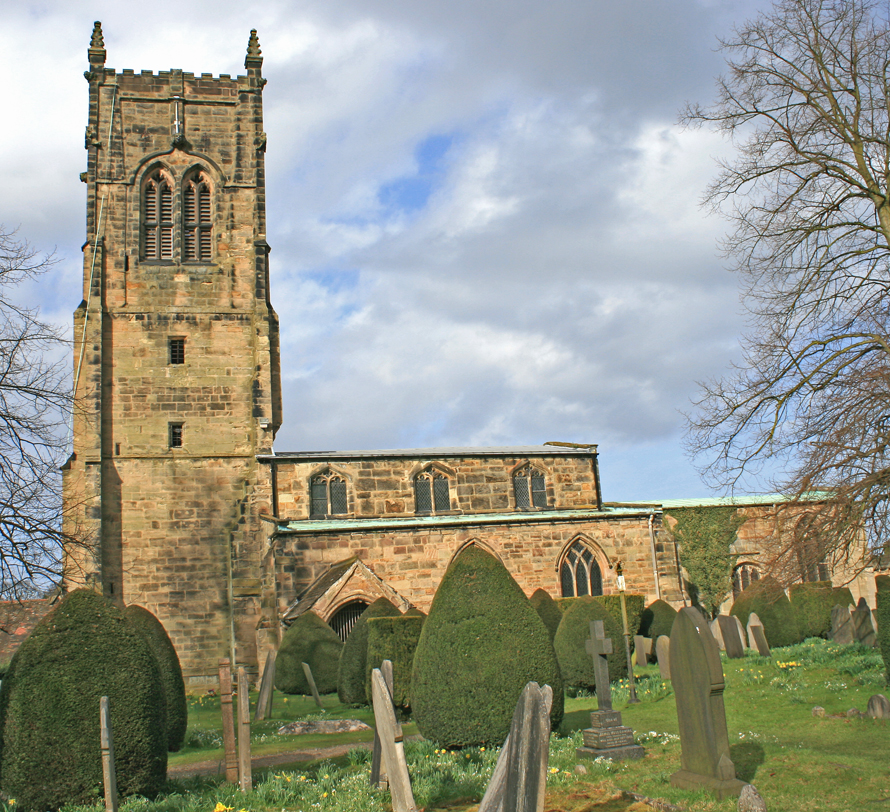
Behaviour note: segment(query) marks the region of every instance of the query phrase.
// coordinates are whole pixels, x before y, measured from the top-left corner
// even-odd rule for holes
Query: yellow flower
[[[322,795],[323,799],[324,798],[328,797],[328,792],[324,792]]]
[[[552,774],[554,774],[558,772],[558,768],[554,767],[551,767],[549,771]]]
[[[229,807],[225,806],[222,802],[218,802],[214,808],[213,812],[233,812],[234,807]]]

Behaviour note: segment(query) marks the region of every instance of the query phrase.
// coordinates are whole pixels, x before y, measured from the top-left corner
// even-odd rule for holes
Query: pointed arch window
[[[448,477],[436,470],[428,470],[420,473],[414,478],[415,506],[416,513],[437,513],[446,512],[451,509],[450,496],[450,489]]]
[[[543,473],[532,466],[525,466],[513,473],[513,485],[516,509],[540,509],[548,507],[546,488],[546,481]]]
[[[172,184],[164,172],[158,169],[149,176],[143,191],[143,258],[147,260],[173,260],[173,201]]]
[[[748,563],[743,563],[736,566],[733,571],[732,578],[732,587],[733,597],[736,597],[752,583],[760,579],[760,574],[758,569],[755,565]]]
[[[310,485],[310,494],[311,500],[310,515],[314,517],[321,517],[331,515],[343,515],[348,513],[348,504],[346,482],[344,478],[336,474],[329,472],[317,475],[312,478]]]
[[[595,596],[603,594],[602,581],[602,574],[599,564],[590,549],[578,540],[572,544],[566,555],[560,568],[560,577],[562,597],[575,597],[588,595]]]
[[[196,172],[187,178],[183,186],[183,259],[188,262],[209,262],[212,258],[211,188],[208,179],[204,172]]]

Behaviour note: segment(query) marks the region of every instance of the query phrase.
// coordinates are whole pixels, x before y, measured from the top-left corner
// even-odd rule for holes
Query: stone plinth
[[[634,743],[633,729],[621,724],[621,712],[612,710],[602,710],[591,712],[591,728],[582,731],[584,746],[576,749],[577,757],[606,758],[617,761],[643,758],[644,748]]]

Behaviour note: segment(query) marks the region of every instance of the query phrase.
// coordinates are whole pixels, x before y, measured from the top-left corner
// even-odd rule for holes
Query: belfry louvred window
[[[186,180],[183,190],[183,255],[185,261],[207,262],[211,260],[212,252],[212,234],[210,188],[204,173],[197,173]]]
[[[173,258],[173,196],[170,182],[161,170],[156,170],[149,178],[144,188],[143,213],[143,255],[146,260],[169,260]]]

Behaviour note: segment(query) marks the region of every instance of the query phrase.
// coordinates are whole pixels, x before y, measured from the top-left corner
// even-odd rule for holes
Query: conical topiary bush
[[[650,604],[642,613],[639,634],[654,640],[663,635],[669,637],[677,611],[668,603],[659,599]]]
[[[574,600],[564,614],[554,641],[554,645],[565,685],[573,688],[596,689],[592,657],[587,653],[586,643],[590,638],[590,621],[603,620],[606,637],[611,638],[613,653],[608,656],[610,682],[627,676],[627,664],[622,625],[602,603],[594,597],[586,596]]]
[[[730,611],[731,615],[737,616],[745,628],[749,617],[752,612],[758,615],[770,648],[776,648],[796,644],[802,640],[790,603],[780,583],[772,577],[768,576],[752,583],[737,596]]]
[[[99,698],[108,695],[114,743],[118,790],[122,794],[155,795],[165,784],[167,759],[166,706],[158,663],[144,638],[126,619],[123,612],[96,592],[80,589],[68,595],[35,629],[18,649],[0,689],[0,732],[3,738],[0,753],[0,785],[7,796],[16,799],[16,809],[44,812],[66,805],[93,805],[103,794],[103,776],[100,751]]]
[[[311,690],[304,674],[302,662],[309,664],[319,695],[336,691],[339,658],[344,644],[331,627],[312,611],[306,611],[297,618],[286,632],[279,647],[275,671],[275,688],[283,693],[309,695]]]
[[[537,612],[548,631],[552,643],[563,616],[562,612],[548,592],[543,589],[538,589],[531,595],[529,600]]]
[[[369,605],[356,621],[344,644],[339,663],[337,682],[337,691],[340,702],[344,704],[365,704],[365,677],[368,642],[368,621],[373,618],[382,617],[400,617],[400,611],[386,598],[381,597]]]
[[[142,606],[132,605],[126,608],[124,613],[127,618],[144,637],[156,658],[160,671],[166,702],[168,750],[172,752],[179,750],[184,742],[187,726],[188,712],[184,681],[180,663],[176,650],[164,627],[156,616]]]
[[[794,617],[797,624],[800,637],[804,639],[815,637],[827,638],[831,628],[831,611],[833,607],[835,598],[830,581],[817,581],[790,585],[788,595]]]
[[[546,628],[524,593],[497,558],[473,544],[461,552],[450,565],[437,590],[415,652],[411,690],[411,711],[422,735],[447,747],[503,742],[509,730],[515,706],[524,686],[531,680],[553,688],[552,729],[558,729],[563,713],[563,691],[560,673]]]

